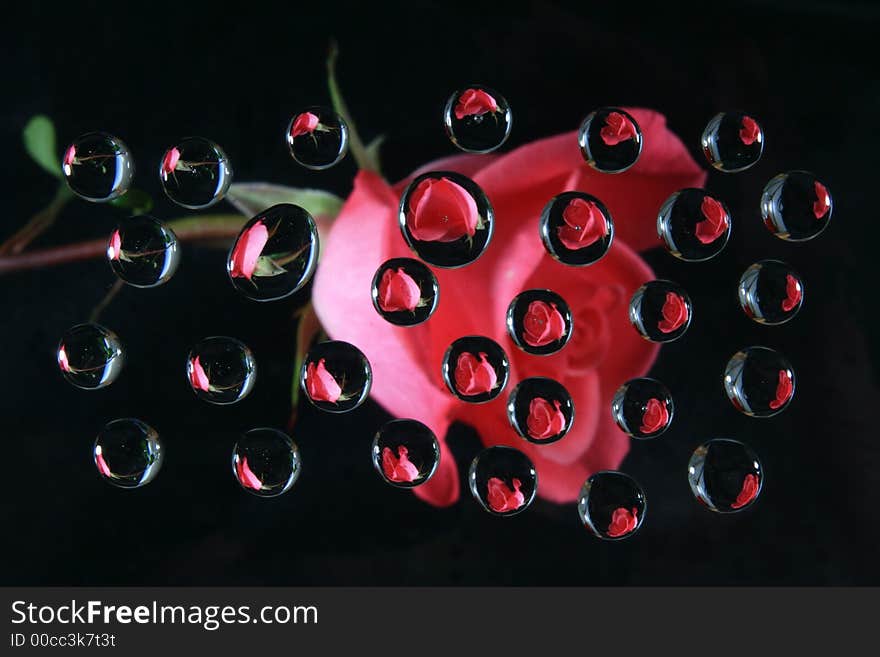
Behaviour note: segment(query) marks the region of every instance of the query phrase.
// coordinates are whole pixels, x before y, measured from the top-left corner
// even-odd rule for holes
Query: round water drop
[[[497,397],[505,387],[509,376],[510,367],[507,355],[501,347],[491,339],[480,336],[467,336],[455,340],[446,351],[442,363],[442,375],[447,386],[454,396],[463,401],[471,403],[484,403]]]
[[[256,301],[270,301],[285,298],[302,288],[311,278],[316,268],[319,250],[317,226],[311,215],[301,207],[290,204],[280,204],[271,207],[252,218],[243,228],[229,252],[227,260],[227,272],[234,287],[245,296]]]
[[[692,492],[697,500],[713,512],[727,513],[741,511],[754,503],[761,492],[763,481],[763,475],[761,463],[750,447],[738,441],[727,439],[713,439],[698,447],[691,456],[688,466],[688,479]]]
[[[673,194],[660,208],[657,223],[658,234],[670,253],[681,260],[694,262],[708,260],[722,251],[728,242],[731,230],[731,215],[725,204],[701,189],[684,189]]]
[[[569,431],[574,420],[575,409],[571,396],[561,383],[549,378],[535,377],[522,380],[514,389],[509,398],[507,408],[508,419],[516,432],[527,441],[537,444],[550,444],[563,438]]]
[[[602,108],[591,113],[583,120],[578,133],[578,142],[583,156],[589,165],[600,172],[611,173],[619,173],[628,169],[636,163],[641,152],[643,140],[639,125],[631,115],[619,108]]]
[[[301,387],[312,404],[321,410],[333,413],[343,413],[353,410],[362,404],[368,397],[372,381],[372,372],[370,364],[365,356],[357,347],[343,341],[327,341],[316,345],[309,351],[304,361],[300,374]]]
[[[113,331],[93,323],[75,325],[65,333],[57,348],[57,362],[62,373],[68,382],[79,388],[92,390],[108,386],[118,378],[124,363],[124,355],[122,343]]]
[[[176,204],[189,209],[202,209],[212,206],[224,197],[232,181],[233,173],[229,159],[221,147],[209,140],[201,137],[188,137],[166,150],[160,163],[159,176],[166,195]]]
[[[187,358],[186,369],[187,380],[196,396],[205,401],[221,405],[232,404],[245,398],[252,390],[256,380],[256,362],[250,349],[243,343],[233,338],[217,336],[203,339],[192,348]]]
[[[683,288],[677,284],[667,280],[657,280],[646,283],[637,290],[630,301],[629,310],[629,317],[632,324],[645,339],[654,342],[669,342],[680,338],[689,327],[692,317],[692,306],[690,298]]]
[[[114,486],[131,489],[143,486],[153,480],[160,470],[164,456],[164,450],[157,431],[140,420],[130,418],[113,420],[105,426],[96,439],[93,450],[93,455],[96,466],[103,479]]]
[[[246,491],[260,497],[275,497],[287,492],[299,477],[302,467],[300,453],[295,443],[283,432],[270,428],[255,428],[244,433],[233,448],[232,459],[232,470],[237,481]]]
[[[103,132],[93,132],[81,136],[68,146],[63,155],[62,170],[66,181],[72,191],[85,200],[96,202],[104,202],[112,200],[126,193],[130,186],[135,172],[134,161],[127,146],[119,139]]]
[[[487,512],[499,516],[512,516],[525,510],[533,502],[537,489],[537,472],[531,460],[519,450],[503,446],[493,446],[482,451],[475,457],[470,466],[468,480],[472,495]]]
[[[545,355],[556,353],[566,345],[572,335],[572,313],[567,303],[557,293],[543,289],[535,289],[522,292],[513,299],[507,310],[507,330],[517,347],[528,353],[536,355]]]
[[[745,170],[756,164],[761,157],[764,146],[764,134],[760,125],[754,117],[740,112],[723,112],[714,116],[708,123],[702,134],[701,143],[704,154],[708,162],[719,171],[732,173]]]
[[[322,170],[333,166],[346,156],[348,145],[348,127],[340,115],[332,110],[322,107],[314,106],[305,109],[293,116],[287,128],[286,139],[291,155],[296,162],[310,170]]]
[[[372,281],[372,299],[375,310],[387,321],[398,326],[414,326],[427,320],[435,311],[439,298],[439,288],[436,278],[429,268],[417,260],[409,258],[396,258],[384,262],[377,270]]]
[[[549,254],[563,264],[574,266],[585,266],[595,263],[607,253],[613,241],[614,227],[610,213],[600,200],[588,194],[580,192],[565,192],[553,198],[543,210],[540,221],[540,234],[545,247]]]
[[[419,258],[437,267],[454,268],[466,265],[480,257],[491,240],[494,224],[494,213],[488,199],[476,183],[464,176],[450,172],[429,172],[416,177],[408,186],[402,197],[399,209],[399,222],[401,231],[406,242]]]
[[[372,462],[379,475],[390,485],[401,488],[414,488],[430,479],[439,464],[440,450],[438,442],[433,432],[421,422],[409,419],[397,419],[389,422],[382,426],[376,434],[372,444]]]
[[[758,323],[769,325],[783,324],[793,318],[802,307],[804,295],[804,284],[798,273],[787,264],[776,260],[762,260],[751,265],[743,274],[739,282],[738,293],[739,300],[745,314]]]
[[[674,411],[673,399],[667,387],[659,381],[649,378],[637,378],[626,382],[617,390],[612,400],[611,408],[613,417],[620,428],[630,436],[640,439],[654,438],[664,433],[672,422]]]
[[[107,258],[115,274],[124,282],[135,287],[146,288],[157,286],[169,281],[178,267],[180,256],[178,241],[173,231],[161,222],[149,216],[143,215],[123,219],[110,237],[107,248]]]
[[[747,415],[755,417],[770,417],[783,411],[789,404],[794,395],[796,382],[794,370],[788,360],[780,353],[772,349],[760,346],[753,346],[741,350],[732,356],[725,367],[724,382],[725,390],[734,407]]]
[[[769,181],[765,187],[761,199],[761,212],[765,225],[775,236],[788,241],[806,241],[817,237],[830,223],[833,207],[832,198],[827,187],[812,174],[805,171],[794,171],[778,175]]]
[[[490,88],[478,85],[472,85],[453,93],[447,102],[444,112],[444,123],[447,134],[452,142],[461,150],[474,153],[488,153],[500,147],[509,136],[512,124],[512,115],[510,107],[504,97]]]
[[[644,520],[646,509],[646,498],[641,486],[629,475],[616,471],[603,471],[594,474],[584,483],[579,496],[577,508],[579,517],[589,531],[597,537],[606,540],[620,540],[631,537],[641,526]]]

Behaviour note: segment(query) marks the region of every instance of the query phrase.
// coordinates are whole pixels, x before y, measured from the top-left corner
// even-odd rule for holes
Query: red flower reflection
[[[567,249],[576,250],[590,246],[604,237],[608,231],[607,222],[603,213],[595,203],[582,198],[574,198],[568,204],[562,214],[564,224],[557,229],[558,238]]]
[[[70,372],[71,370],[66,352],[64,345],[62,345],[58,351],[57,358],[59,366],[63,372]]]
[[[306,374],[306,389],[309,396],[313,401],[326,402],[333,403],[337,402],[342,395],[342,390],[334,377],[326,368],[325,359],[321,358],[318,363],[310,362],[307,367]]]
[[[296,117],[291,127],[291,137],[294,138],[308,134],[313,134],[320,122],[318,116],[310,112],[303,112]]]
[[[563,338],[566,330],[565,321],[555,304],[536,300],[530,303],[523,320],[524,331],[521,338],[531,347],[542,347],[557,341]]]
[[[610,112],[605,119],[605,124],[600,131],[600,136],[603,142],[608,146],[614,146],[624,141],[627,141],[635,138],[637,133],[635,126],[624,114],[617,112]]]
[[[417,282],[402,268],[386,269],[383,273],[378,288],[378,304],[384,312],[412,311],[419,305],[421,292]]]
[[[106,477],[112,477],[112,472],[109,466],[103,456],[100,446],[96,448],[95,455],[95,461],[100,473]]]
[[[192,388],[205,391],[210,391],[210,385],[208,377],[203,367],[200,362],[200,356],[197,356],[190,361],[190,381]]]
[[[813,212],[817,220],[823,218],[828,212],[831,206],[831,200],[826,188],[822,183],[815,181],[814,184],[814,191],[817,198],[813,205]]]
[[[760,128],[757,122],[752,118],[748,116],[743,116],[741,123],[741,128],[739,132],[739,138],[744,145],[749,146],[753,144],[757,140],[760,135]]]
[[[480,215],[474,198],[460,185],[447,178],[426,178],[420,182],[412,192],[409,199],[409,209],[406,220],[409,231],[415,239],[420,241],[451,242],[464,237],[473,237],[480,222]]]
[[[493,113],[498,111],[498,106],[496,100],[489,94],[483,90],[470,88],[464,91],[459,97],[454,109],[454,113],[457,120],[461,120],[469,116],[476,116],[488,113]]]
[[[119,260],[121,253],[121,238],[118,228],[111,236],[108,246],[107,253],[108,259],[113,260]]]
[[[701,204],[701,213],[704,219],[696,224],[695,229],[695,237],[703,244],[710,244],[719,238],[729,228],[729,218],[722,204],[710,196],[705,196]]]
[[[669,420],[669,414],[665,401],[655,398],[650,398],[647,403],[643,414],[640,428],[640,432],[644,434],[654,433],[665,427]]]
[[[745,506],[755,499],[759,490],[759,480],[757,476],[750,473],[745,476],[741,489],[736,499],[731,505],[731,509],[738,509]]]
[[[487,358],[487,353],[479,352],[479,359],[473,353],[465,352],[458,356],[454,373],[454,380],[455,386],[459,393],[466,396],[470,396],[488,393],[497,386],[497,373]]]
[[[798,306],[802,298],[802,287],[798,279],[794,276],[790,274],[786,274],[786,298],[782,300],[781,307],[785,312],[789,312]]]
[[[262,221],[258,221],[239,236],[234,246],[231,259],[230,276],[251,280],[262,252],[268,240],[268,229]]]
[[[790,399],[793,393],[793,383],[791,375],[788,370],[780,370],[778,374],[778,381],[774,400],[770,400],[769,407],[774,410],[778,409],[785,405]]]
[[[236,471],[237,477],[242,486],[255,490],[259,490],[263,488],[263,483],[249,467],[246,456],[241,456],[236,463]]]
[[[419,470],[408,458],[408,450],[406,446],[400,445],[397,450],[399,456],[395,456],[394,451],[388,447],[384,447],[382,451],[382,468],[385,475],[388,480],[396,483],[403,482],[410,483],[416,480],[419,476]]]
[[[658,329],[663,333],[672,333],[687,323],[689,316],[689,311],[685,300],[679,295],[673,292],[667,292],[664,304],[661,310],[662,318],[658,324]]]
[[[175,171],[180,158],[180,151],[175,147],[173,147],[166,151],[164,155],[161,167],[161,171],[163,178],[167,179],[170,174]]]
[[[75,162],[76,154],[76,149],[75,145],[70,145],[66,151],[63,158],[63,163],[64,167],[69,169]]]
[[[566,423],[566,419],[561,409],[561,403],[557,400],[550,401],[537,396],[530,401],[528,418],[526,423],[527,427],[527,432],[532,439],[543,440],[556,436],[564,430]]]
[[[619,507],[613,511],[611,521],[607,530],[607,535],[612,538],[620,537],[630,533],[635,529],[638,523],[637,508],[632,508],[631,511],[623,507]]]
[[[503,480],[496,477],[488,479],[487,488],[487,494],[489,508],[498,513],[514,511],[522,507],[525,502],[525,498],[521,490],[521,481],[516,478],[512,479],[513,487],[512,491]]]

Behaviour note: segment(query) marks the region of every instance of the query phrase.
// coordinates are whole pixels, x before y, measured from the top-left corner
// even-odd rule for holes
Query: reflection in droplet
[[[124,354],[121,342],[114,332],[102,326],[92,323],[75,325],[65,333],[58,346],[56,355],[59,368],[67,381],[78,388],[93,390],[105,387],[114,382],[121,372],[124,362]]]
[[[138,488],[152,481],[160,470],[164,456],[164,450],[157,431],[140,420],[129,418],[115,420],[107,424],[98,435],[93,448],[93,455],[96,466],[103,479],[109,483],[121,488]]]

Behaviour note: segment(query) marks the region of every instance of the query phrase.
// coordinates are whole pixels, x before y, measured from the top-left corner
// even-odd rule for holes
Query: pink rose
[[[606,220],[602,212],[594,202],[581,198],[573,198],[563,212],[563,220],[566,224],[559,227],[557,232],[559,239],[565,247],[571,250],[577,250],[591,245],[606,235],[608,231]]]
[[[107,255],[110,260],[118,260],[121,255],[121,238],[118,228],[111,236],[107,251]]]
[[[608,536],[614,538],[623,536],[633,531],[636,527],[638,522],[637,509],[633,508],[631,511],[621,507],[614,510],[611,521],[607,531]]]
[[[259,220],[239,236],[234,246],[231,259],[232,263],[230,273],[231,277],[241,277],[251,280],[257,265],[258,260],[268,240],[268,228]]]
[[[412,177],[429,171],[453,171],[472,178],[487,194],[496,214],[495,235],[482,258],[462,269],[434,269],[442,293],[435,313],[426,323],[398,332],[375,311],[369,291],[377,267],[388,259],[411,256],[397,223],[399,199],[411,177],[393,186],[371,171],[359,172],[352,192],[322,244],[322,259],[314,280],[313,302],[320,321],[331,338],[356,344],[369,359],[374,377],[371,395],[394,416],[416,418],[431,428],[440,441],[441,459],[433,478],[414,489],[416,496],[438,506],[456,502],[460,494],[459,471],[444,441],[449,423],[460,420],[473,426],[487,446],[506,445],[522,450],[536,466],[541,483],[538,494],[554,502],[573,502],[587,477],[598,470],[617,469],[629,447],[629,438],[619,430],[607,409],[620,382],[645,375],[653,362],[659,346],[642,339],[630,326],[626,308],[634,290],[655,276],[635,251],[656,246],[656,211],[675,190],[703,186],[705,175],[676,136],[666,128],[663,116],[647,110],[632,110],[645,135],[643,154],[631,170],[614,177],[594,171],[582,158],[574,132],[535,141],[502,155],[460,155],[427,165]],[[504,320],[511,299],[524,289],[552,289],[568,301],[573,315],[573,334],[565,349],[540,359],[509,347],[511,383],[541,375],[558,381],[567,389],[580,413],[565,439],[548,445],[525,443],[508,425],[505,398],[478,405],[464,403],[450,395],[442,377],[442,358],[451,343],[464,335],[482,335],[513,348]],[[550,257],[538,236],[537,221],[549,200],[565,191],[584,191],[599,197],[617,220],[617,235],[606,257],[587,268],[571,268]]]
[[[774,399],[769,402],[769,407],[774,410],[780,409],[789,401],[793,393],[793,383],[791,375],[787,370],[780,370],[778,373],[778,381]]]
[[[701,208],[701,213],[704,219],[696,224],[696,238],[703,244],[710,244],[719,238],[729,228],[729,218],[722,204],[712,197],[706,196],[702,199]]]
[[[460,394],[470,396],[488,393],[497,386],[497,373],[487,358],[487,353],[480,352],[478,357],[471,353],[465,352],[460,354],[457,360],[454,373],[455,386]]]
[[[786,276],[786,297],[782,302],[781,307],[785,312],[789,312],[795,308],[800,302],[802,298],[802,290],[801,285],[797,278],[788,273]]]
[[[388,447],[383,448],[382,453],[382,468],[385,475],[391,482],[403,482],[410,483],[416,480],[419,476],[419,470],[408,458],[408,450],[405,446],[400,445],[397,450],[399,456],[396,457],[393,450]]]
[[[180,158],[180,151],[175,147],[170,148],[164,155],[161,167],[162,174],[165,178],[176,170],[177,165]]]
[[[758,138],[760,134],[760,128],[757,122],[752,118],[748,116],[743,116],[741,123],[741,128],[739,132],[739,138],[744,145],[749,146],[753,144]]]
[[[630,140],[636,137],[636,130],[634,125],[625,115],[618,112],[610,112],[605,119],[605,124],[600,131],[600,136],[603,142],[608,146],[614,146],[624,141]]]
[[[644,434],[654,433],[665,427],[669,420],[669,414],[665,402],[656,398],[650,398],[647,403],[643,414],[640,428],[640,432]]]
[[[816,199],[813,204],[813,213],[817,220],[823,218],[829,210],[831,206],[830,197],[825,186],[821,183],[815,180],[814,187],[814,191],[817,198]]]
[[[451,242],[466,236],[473,237],[480,217],[475,200],[464,188],[447,178],[432,179],[427,177],[419,183],[410,195],[408,205],[406,220],[409,231],[415,239],[420,241]]]
[[[524,332],[522,338],[529,346],[536,347],[545,346],[561,339],[565,334],[565,321],[555,304],[537,300],[530,303],[523,320]]]
[[[320,122],[318,116],[310,112],[303,112],[298,115],[294,121],[291,128],[291,137],[295,138],[302,135],[314,133]]]
[[[197,356],[190,361],[190,382],[193,388],[204,391],[209,391],[210,385],[208,377],[200,362],[200,356]]]
[[[76,156],[76,149],[75,145],[70,145],[66,151],[63,158],[63,164],[65,168],[71,167],[74,163]]]
[[[731,509],[739,509],[747,505],[757,496],[759,489],[759,481],[757,476],[750,473],[745,476],[741,489],[736,499],[731,505]]]
[[[489,94],[483,90],[477,89],[466,89],[459,97],[454,109],[456,119],[461,120],[465,117],[497,112],[498,108],[496,100]]]
[[[665,301],[661,310],[662,318],[658,324],[658,329],[664,333],[672,333],[682,326],[688,321],[689,315],[689,311],[686,303],[682,297],[673,292],[667,292]]]
[[[386,312],[413,311],[418,305],[421,299],[421,291],[414,279],[401,268],[395,270],[386,269],[381,278],[379,285],[378,303],[381,309]]]
[[[249,467],[245,456],[243,456],[236,462],[236,469],[237,477],[242,486],[255,490],[259,490],[263,487],[263,483]]]
[[[530,403],[527,421],[527,432],[533,439],[542,440],[556,436],[564,430],[566,423],[566,419],[560,408],[561,404],[556,399],[552,402],[540,397],[535,397]]]
[[[338,383],[330,372],[326,368],[325,359],[321,358],[318,363],[310,362],[307,367],[306,374],[306,387],[307,393],[313,401],[335,403],[342,395],[342,390]]]
[[[488,479],[487,488],[487,499],[489,507],[497,513],[502,513],[516,510],[523,506],[525,499],[524,494],[520,491],[521,485],[520,480],[516,478],[512,479],[513,487],[512,491],[502,479],[495,477]]]

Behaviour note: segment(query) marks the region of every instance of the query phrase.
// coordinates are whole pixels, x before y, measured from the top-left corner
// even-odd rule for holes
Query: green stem
[[[380,173],[379,165],[373,153],[368,150],[361,139],[346,105],[337,81],[336,70],[336,63],[339,53],[338,46],[335,41],[331,41],[327,62],[328,86],[332,104],[335,110],[345,121],[348,126],[350,149],[359,169]]]
[[[52,201],[30,219],[17,231],[2,244],[0,244],[0,255],[15,254],[21,253],[29,244],[53,225],[63,207],[73,198],[73,194],[63,181],[59,186]]]

